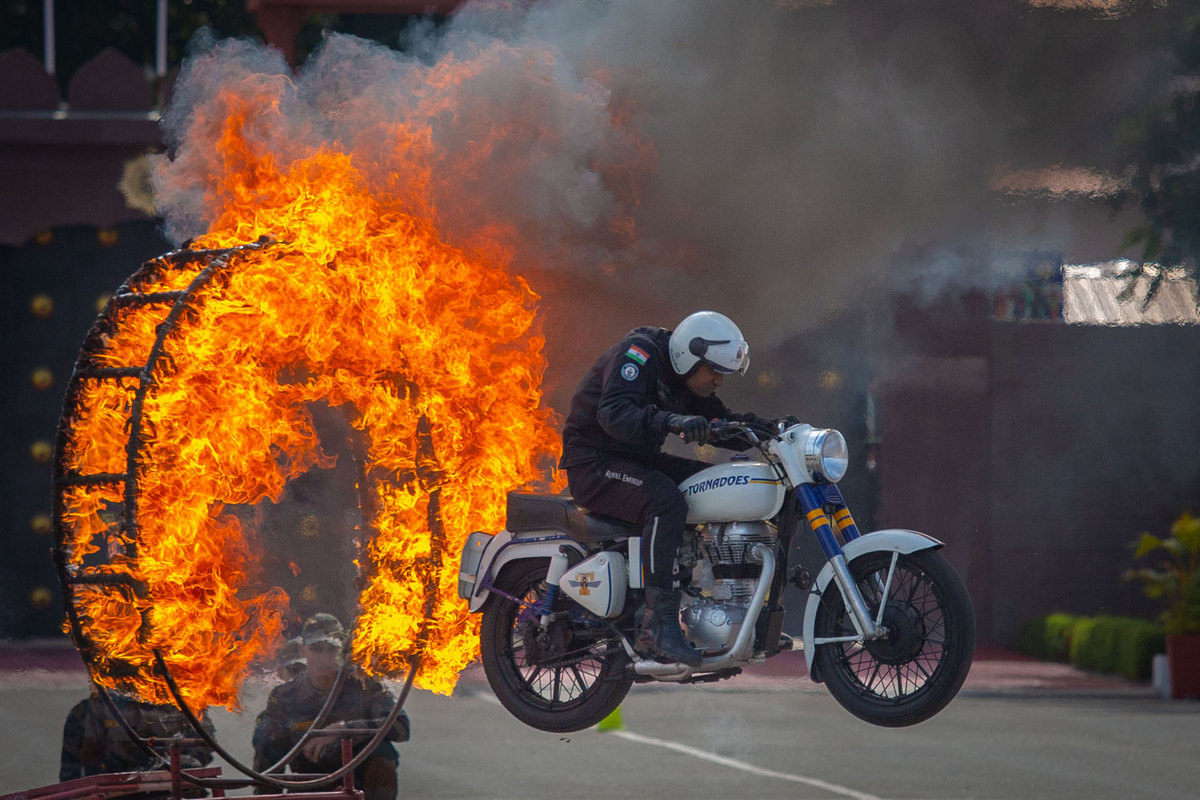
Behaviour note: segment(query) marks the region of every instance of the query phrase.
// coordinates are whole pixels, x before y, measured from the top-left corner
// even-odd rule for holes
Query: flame
[[[329,143],[279,157],[256,136],[278,113],[279,78],[223,91],[209,116],[198,112],[192,125],[211,139],[204,186],[213,221],[191,248],[228,248],[270,235],[278,244],[237,254],[219,276],[199,289],[166,344],[143,405],[135,535],[113,520],[126,499],[122,484],[72,486],[61,491],[64,560],[71,571],[87,567],[105,536],[119,551],[103,569],[129,581],[112,586],[77,585],[71,598],[101,682],[156,702],[171,701],[153,655],[159,650],[189,705],[235,707],[242,673],[277,644],[289,606],[283,590],[263,585],[255,530],[226,507],[279,500],[289,479],[332,462],[320,448],[307,404],[320,402],[346,410],[353,426],[364,433],[370,538],[359,557],[362,584],[351,655],[370,674],[398,677],[419,656],[418,686],[448,694],[463,667],[477,656],[478,622],[457,595],[458,554],[469,532],[503,528],[506,491],[539,480],[562,486],[551,465],[560,447],[553,412],[541,406],[545,340],[537,333],[538,295],[511,269],[500,226],[465,249],[449,245],[413,197],[424,177],[416,172],[392,183],[371,179],[359,156]],[[80,379],[79,399],[65,432],[62,467],[76,474],[124,473],[136,383]],[[117,367],[145,364],[169,304],[135,304],[114,311],[116,322],[96,347],[95,365]],[[178,291],[190,286],[205,263],[199,259],[146,270],[136,293]],[[394,147],[419,147],[427,133],[398,130]]]

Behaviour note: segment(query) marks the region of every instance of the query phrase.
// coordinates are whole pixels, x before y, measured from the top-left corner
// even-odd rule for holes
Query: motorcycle
[[[704,655],[698,668],[639,656],[632,645],[644,607],[639,528],[622,521],[590,513],[564,495],[509,493],[505,531],[471,533],[463,547],[458,591],[472,612],[481,612],[481,660],[490,685],[502,705],[519,720],[544,732],[573,732],[596,724],[616,709],[635,682],[695,683],[721,680],[794,647],[784,628],[783,592],[789,583],[807,591],[799,641],[811,680],[823,684],[848,712],[875,725],[897,727],[920,723],[942,710],[956,695],[970,669],[976,628],[970,598],[959,576],[939,552],[943,542],[920,532],[898,529],[860,533],[837,486],[849,464],[846,441],[840,432],[787,421],[773,426],[717,422],[713,430],[719,441],[759,452],[753,460],[745,454],[701,470],[680,485],[688,504],[687,526],[679,548],[680,624],[690,643]],[[791,544],[809,536],[808,553],[821,553],[806,564]],[[788,569],[789,554],[799,563]]]

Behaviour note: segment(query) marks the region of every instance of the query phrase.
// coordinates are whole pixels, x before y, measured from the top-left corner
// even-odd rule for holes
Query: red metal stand
[[[253,781],[243,778],[221,779],[221,767],[181,769],[178,747],[171,747],[170,770],[100,774],[18,792],[0,795],[0,800],[106,800],[133,795],[175,799],[210,797],[224,798],[226,789],[239,789],[254,785]],[[354,788],[353,770],[343,776],[340,789],[255,795],[255,800],[364,800],[363,792]],[[352,738],[346,737],[341,740],[343,763],[347,765],[353,757]]]

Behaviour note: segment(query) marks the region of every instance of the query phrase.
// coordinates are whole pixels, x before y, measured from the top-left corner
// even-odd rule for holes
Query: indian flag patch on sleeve
[[[631,345],[624,355],[641,365],[645,365],[649,357],[647,352],[635,345]]]

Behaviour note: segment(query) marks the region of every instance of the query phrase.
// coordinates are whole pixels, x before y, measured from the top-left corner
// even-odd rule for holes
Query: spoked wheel
[[[595,618],[588,619],[580,608],[570,609],[571,601],[560,600],[554,609],[556,618],[546,627],[541,626],[535,609],[545,595],[546,561],[514,563],[504,572],[499,588],[523,602],[519,603],[493,594],[483,615],[481,637],[482,663],[492,689],[504,707],[518,719],[534,728],[551,732],[572,732],[595,725],[617,708],[629,690],[633,679],[625,675],[627,658],[617,636]]]
[[[925,550],[906,555],[883,552],[869,553],[850,562],[850,570],[874,620],[883,604],[882,623],[889,632],[885,638],[862,643],[850,641],[817,645],[814,664],[834,698],[853,715],[880,726],[899,727],[923,722],[944,708],[956,695],[966,677],[972,661],[975,639],[975,623],[969,595],[954,569],[935,551]],[[815,639],[851,637],[857,632],[840,592],[832,582],[820,602],[814,633]]]

